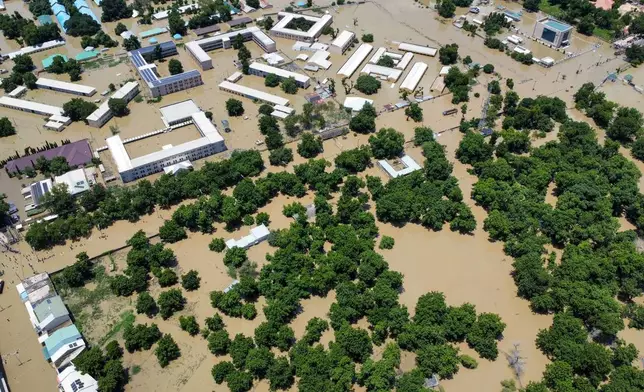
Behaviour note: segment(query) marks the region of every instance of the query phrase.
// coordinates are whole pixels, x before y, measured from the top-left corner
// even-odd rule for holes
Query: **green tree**
[[[296,80],[292,77],[288,77],[290,78],[286,78],[282,79],[281,84],[281,89],[287,94],[296,94],[298,90],[298,86]]]
[[[229,116],[240,116],[244,114],[244,110],[242,102],[236,99],[231,98],[226,101],[226,108]]]
[[[369,34],[365,33],[366,34],[363,34],[361,38],[362,42],[367,43],[371,43],[374,41],[374,37],[373,34]]]
[[[456,64],[458,57],[458,44],[449,44],[444,46],[439,49],[439,60],[443,65],[447,65]]]
[[[136,310],[138,314],[146,314],[149,318],[153,317],[158,311],[157,305],[152,296],[147,292],[143,292],[138,295],[136,306]]]
[[[246,249],[239,247],[234,247],[227,250],[223,261],[226,266],[231,266],[235,268],[241,267],[248,259]]]
[[[108,106],[113,115],[117,117],[122,117],[127,115],[131,112],[127,106],[127,102],[123,99],[115,98],[110,98],[108,101]]]
[[[313,136],[310,132],[306,132],[302,134],[302,137],[297,149],[299,155],[305,158],[314,158],[318,155],[323,151],[323,143],[321,138]]]
[[[336,343],[346,352],[346,354],[354,361],[362,363],[372,354],[372,345],[371,340],[367,331],[359,328],[355,328],[345,325],[335,332]]]
[[[370,75],[360,75],[356,81],[355,88],[361,92],[367,95],[371,95],[377,93],[381,86],[381,82],[374,77]]]
[[[621,107],[617,111],[616,115],[611,124],[608,128],[606,134],[612,139],[622,142],[629,143],[638,137],[642,132],[642,127],[644,123],[641,112],[634,108]]]
[[[404,149],[404,135],[392,128],[381,128],[377,133],[369,138],[369,142],[373,156],[377,159],[391,159],[400,156]]]
[[[269,164],[276,166],[285,166],[289,163],[293,161],[293,154],[292,149],[284,147],[280,147],[271,150],[269,154]]]
[[[441,1],[438,7],[438,12],[441,17],[446,18],[451,18],[454,16],[456,8],[454,2],[451,0],[444,0],[442,1]]]
[[[102,13],[101,20],[103,22],[111,22],[116,21],[122,19],[130,18],[132,15],[132,9],[128,8],[126,2],[123,0],[107,0],[103,3],[101,0],[100,7],[102,9]]]
[[[426,377],[430,377],[434,374],[438,374],[441,379],[448,379],[458,372],[459,368],[459,362],[458,349],[446,344],[440,345],[429,345],[420,349],[417,353],[416,363],[418,367]]]
[[[116,340],[111,340],[105,347],[105,356],[106,360],[117,360],[123,357],[123,349],[121,348]]]
[[[222,252],[226,248],[225,241],[221,238],[213,238],[211,242],[209,244],[209,249],[218,253]]]
[[[491,158],[494,148],[493,146],[485,142],[484,136],[476,132],[467,132],[461,142],[456,152],[456,158],[464,164],[474,164],[479,162],[483,162]]]
[[[169,243],[173,243],[181,240],[187,238],[186,232],[184,228],[178,225],[178,223],[173,219],[169,219],[171,220],[166,220],[164,224],[159,229],[159,236],[162,241]]]
[[[280,83],[281,78],[272,73],[271,73],[266,76],[264,80],[265,86],[270,87],[277,87]]]
[[[271,390],[287,390],[294,384],[294,370],[286,357],[277,357],[271,364],[268,370],[267,375],[270,384]]]
[[[187,28],[177,9],[173,6],[169,13],[168,18],[168,25],[171,35],[179,34],[184,37],[187,33]]]
[[[64,115],[71,118],[72,121],[77,121],[84,120],[92,113],[98,108],[96,104],[79,98],[74,98],[67,102],[63,105]]]
[[[170,334],[165,334],[159,341],[155,352],[159,365],[163,368],[169,365],[170,362],[180,357],[181,356],[181,352],[178,346]]]
[[[180,74],[184,72],[183,67],[180,61],[176,59],[170,59],[168,66],[169,66],[169,71],[171,75],[175,75]]]
[[[194,336],[198,334],[200,329],[199,330],[199,325],[194,316],[180,316],[179,321],[181,329],[187,332],[192,336]]]
[[[201,279],[199,276],[198,272],[194,270],[190,270],[189,272],[181,276],[182,284],[183,288],[188,291],[192,291],[196,290],[200,287],[200,283]]]
[[[213,354],[218,355],[227,355],[229,347],[231,342],[227,331],[223,330],[213,331],[215,332],[210,333],[207,339],[208,341],[208,348]]]
[[[389,236],[383,236],[380,243],[379,248],[382,249],[393,249],[395,242],[393,238]]]
[[[183,309],[185,302],[185,300],[179,289],[171,289],[161,293],[157,301],[157,304],[159,308],[159,312],[163,319],[166,319],[172,316],[175,312]]]
[[[412,103],[406,108],[405,109],[405,115],[410,118],[415,122],[421,122],[423,119],[423,109],[416,103]]]
[[[540,0],[524,0],[523,3],[523,7],[527,10],[531,12],[537,12],[539,9]]]
[[[4,137],[9,136],[16,134],[15,128],[14,127],[10,120],[6,117],[2,117],[1,119],[0,117],[0,137]]]

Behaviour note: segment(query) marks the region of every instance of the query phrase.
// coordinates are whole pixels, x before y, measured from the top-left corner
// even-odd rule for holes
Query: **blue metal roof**
[[[176,51],[176,44],[172,41],[167,41],[161,43],[157,45],[152,45],[141,48],[131,52],[138,52],[143,56],[153,53],[156,47],[156,46],[160,46],[162,51],[170,49],[175,49]]]
[[[65,24],[70,18],[70,16],[66,13],[61,12],[56,15],[56,18],[58,21],[62,30],[66,33],[66,29]]]
[[[544,23],[547,27],[557,31],[560,32],[564,32],[569,30],[573,28],[571,26],[561,22],[551,19],[550,19]]]
[[[76,326],[72,324],[68,327],[62,328],[56,331],[48,337],[45,341],[45,348],[47,353],[50,357],[63,346],[77,340],[82,337]]]
[[[100,25],[101,23],[99,19],[96,16],[90,9],[85,6],[83,8],[79,9],[79,12],[82,14],[88,15],[89,16]]]
[[[192,70],[180,74],[168,76],[161,79],[160,80],[161,84],[165,84],[177,82],[178,81],[187,79],[191,77],[200,75],[198,71],[196,70]]]
[[[58,3],[55,3],[51,8],[54,14],[54,15],[58,15],[59,13],[63,13],[69,16],[64,6]]]

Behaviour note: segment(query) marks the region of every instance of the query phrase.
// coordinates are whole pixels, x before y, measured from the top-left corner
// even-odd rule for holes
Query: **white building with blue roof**
[[[537,20],[535,25],[532,36],[556,48],[569,46],[572,35],[572,26],[551,17],[547,17]]]
[[[147,61],[152,61],[157,47],[160,48],[162,57],[166,57],[178,54],[174,41],[167,41],[157,45],[153,45],[130,51],[128,54],[132,63],[137,70],[140,76],[146,83],[152,97],[157,97],[166,95],[198,86],[204,84],[201,75],[196,69],[184,72],[180,74],[163,77],[159,77],[156,65]]]

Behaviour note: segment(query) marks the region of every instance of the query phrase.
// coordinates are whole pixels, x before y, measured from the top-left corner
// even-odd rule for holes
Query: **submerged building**
[[[162,58],[178,54],[175,43],[171,41],[167,41],[158,45],[154,45],[134,50],[128,53],[131,61],[141,77],[147,85],[151,96],[157,97],[166,95],[198,86],[203,84],[201,74],[196,70],[187,71],[180,74],[163,77],[159,77],[156,65],[147,61],[152,61],[156,55]]]
[[[570,41],[572,34],[572,26],[557,20],[551,17],[545,17],[536,21],[532,36],[549,44],[556,48],[568,46],[570,45]]]
[[[168,131],[177,132],[182,132],[176,129],[184,125],[194,124],[202,137],[175,146],[171,145],[164,146],[161,150],[139,157],[131,159],[125,148],[119,134],[106,139],[107,145],[123,182],[130,182],[161,171],[166,167],[185,161],[191,161],[219,153],[227,149],[223,138],[212,123],[191,99],[161,108],[164,123],[168,126]]]

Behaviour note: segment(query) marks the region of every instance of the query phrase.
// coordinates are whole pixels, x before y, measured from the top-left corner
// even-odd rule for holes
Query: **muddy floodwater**
[[[474,304],[479,312],[497,312],[507,325],[497,361],[480,360],[477,370],[462,369],[453,379],[441,382],[447,391],[496,391],[502,380],[514,377],[503,354],[518,345],[527,365],[522,384],[539,379],[548,362],[533,343],[538,331],[551,325],[552,317],[532,314],[526,301],[519,299],[511,276],[512,260],[503,253],[502,244],[490,242],[482,228],[486,213],[469,199],[475,179],[453,156],[462,135],[453,129],[459,125],[461,115],[443,116],[443,111],[456,107],[448,95],[421,103],[425,118],[420,125],[407,120],[402,110],[379,115],[377,127],[393,127],[412,140],[414,126],[427,125],[440,134],[438,141],[444,145],[465,199],[477,218],[478,227],[473,235],[465,236],[448,231],[432,232],[414,224],[399,227],[378,223],[380,234],[394,237],[395,249],[382,251],[391,268],[404,274],[404,291],[399,300],[412,311],[419,296],[429,291],[442,291],[449,305]],[[501,52],[484,47],[482,37],[470,37],[420,3],[409,0],[377,0],[363,4],[328,8],[337,29],[354,31],[358,37],[368,33],[374,34],[374,45],[396,53],[399,41],[431,46],[458,43],[460,57],[470,56],[478,64],[492,63],[502,79],[512,78],[519,96],[555,95],[567,102],[572,118],[585,121],[584,115],[572,109],[572,95],[586,81],[600,85],[607,75],[625,66],[623,60],[615,56],[606,43],[574,33],[569,53],[558,52],[529,39],[537,15],[525,13],[513,32],[524,36],[535,56],[565,60],[551,68],[522,65]],[[160,102],[148,103],[148,92],[131,66],[122,47],[103,52],[97,61],[86,64],[80,83],[97,88],[97,95],[85,100],[106,100],[101,94],[112,83],[118,86],[132,78],[141,84],[142,96],[129,104],[131,115],[111,120],[98,130],[77,121],[59,133],[45,130],[43,117],[0,107],[0,116],[9,118],[16,125],[17,135],[0,140],[0,159],[49,142],[87,138],[93,149],[103,146],[106,138],[118,133],[124,139],[163,128],[159,107],[192,98],[204,111],[212,111],[217,127],[222,119],[229,119],[232,133],[223,133],[229,152],[195,162],[197,169],[206,161],[224,159],[231,150],[257,148],[256,141],[264,139],[257,128],[258,104],[242,98],[245,116],[228,118],[224,102],[233,96],[218,90],[218,84],[237,70],[232,60],[237,57],[234,49],[209,52],[215,68],[201,73],[205,85],[163,97]],[[120,247],[139,229],[152,236],[177,207],[157,211],[135,223],[121,221],[102,231],[95,230],[89,238],[36,253],[23,241],[13,246],[19,253],[0,253],[0,269],[4,270],[5,290],[0,297],[0,352],[10,388],[13,392],[57,391],[55,372],[42,356],[41,348],[14,287],[20,280],[37,272],[55,272],[74,262],[75,255],[84,250],[92,257]],[[125,355],[124,365],[140,367],[140,372],[132,376],[126,391],[227,391],[227,386],[214,384],[210,371],[215,363],[230,358],[211,355],[204,340],[180,330],[177,319],[182,314],[194,314],[200,324],[215,312],[210,304],[208,292],[225,288],[232,280],[223,265],[223,255],[207,250],[212,237],[237,238],[247,234],[248,226],[229,234],[219,226],[213,235],[191,233],[188,239],[169,245],[178,257],[177,274],[196,269],[201,277],[201,289],[185,294],[188,304],[185,310],[168,320],[154,319],[163,333],[171,333],[181,349],[183,356],[162,371],[151,350]],[[333,101],[338,107],[348,95],[367,97],[355,90],[346,93],[336,73],[356,48],[342,55],[331,54],[332,68],[315,72],[303,71],[304,63],[292,59],[301,53],[292,49],[294,41],[278,38],[276,42],[279,53],[296,70],[313,78],[313,85],[325,79],[335,79],[337,95]],[[118,322],[122,314],[133,309],[133,299],[107,298],[102,302],[85,337],[94,345]],[[126,145],[129,155],[136,157],[199,137],[194,125]],[[314,317],[326,318],[335,295],[332,291],[326,298],[315,297],[302,301],[303,311],[291,324],[298,338],[303,335],[307,321]],[[642,107],[642,95],[620,80],[601,85],[608,98],[625,106]],[[279,87],[268,88],[261,77],[246,75],[238,83],[289,99],[291,107],[299,111],[313,87],[288,96]],[[325,142],[324,157],[332,161],[338,153],[368,143],[368,136],[352,134]],[[9,177],[0,170],[0,190],[24,212],[25,201],[19,191],[33,180]],[[400,100],[399,85],[408,74],[411,64],[396,83],[384,81],[378,94],[369,96],[378,110]],[[495,77],[481,73],[468,103],[466,118],[479,117],[486,97],[486,84]],[[439,96],[441,92],[430,90],[442,67],[437,58],[415,55],[412,62],[423,61],[429,66],[419,85],[425,95]],[[224,317],[229,334],[243,333],[251,337],[256,326],[265,320],[260,299],[255,321]],[[282,215],[282,206],[296,199],[280,196],[260,210],[271,214],[271,229],[286,228],[291,221]],[[76,96],[43,90],[29,90],[23,99],[59,106]],[[79,38],[66,37],[67,45],[31,56],[39,69],[44,58],[56,53],[73,57],[82,51]],[[249,249],[249,257],[261,268],[272,248],[266,242]],[[644,334],[627,328],[621,335],[644,352]],[[138,25],[135,19],[122,21],[134,33],[167,25],[167,21],[159,21],[150,26]],[[180,44],[177,57],[185,70],[200,69]],[[618,72],[619,78],[631,74],[636,84],[644,80],[642,67]],[[29,14],[23,2],[6,2],[7,11]],[[114,274],[123,269],[125,249],[114,254]],[[285,0],[275,0],[273,9],[254,13],[252,17],[281,10],[289,3]],[[1,53],[19,49],[17,42],[1,38]],[[402,369],[407,371],[415,366],[413,354],[403,354]],[[108,152],[100,155],[109,173],[116,172]],[[406,152],[421,163],[423,159],[420,149],[408,146]],[[251,41],[246,45],[255,59],[264,52]],[[536,146],[557,138],[555,131],[533,142]],[[376,166],[364,173],[388,179]],[[157,63],[161,75],[168,75],[167,61]],[[68,81],[68,76],[45,73],[40,76]],[[104,30],[114,36],[115,23],[104,23]],[[496,2],[517,12],[519,3]],[[267,382],[256,384],[255,391],[269,391]],[[325,345],[334,338],[329,330],[321,338]],[[298,154],[287,170],[304,161]],[[173,39],[166,33],[155,37],[161,42]],[[110,270],[112,261],[105,257],[100,262]],[[151,322],[144,316],[136,315],[136,323]],[[310,194],[299,201],[306,205],[313,201]],[[93,10],[100,19],[100,8],[88,1]],[[153,283],[151,293],[157,296],[161,288]],[[476,356],[465,344],[460,351]],[[321,36],[320,42],[330,43],[331,36]],[[278,172],[283,168],[267,167],[266,172]],[[196,39],[192,32],[180,42]],[[320,6],[330,5],[330,1],[315,1]],[[9,61],[1,67],[10,69],[13,64]],[[465,14],[467,9],[457,9],[457,15]],[[550,194],[548,202],[557,202]],[[635,162],[642,171],[642,162]]]

